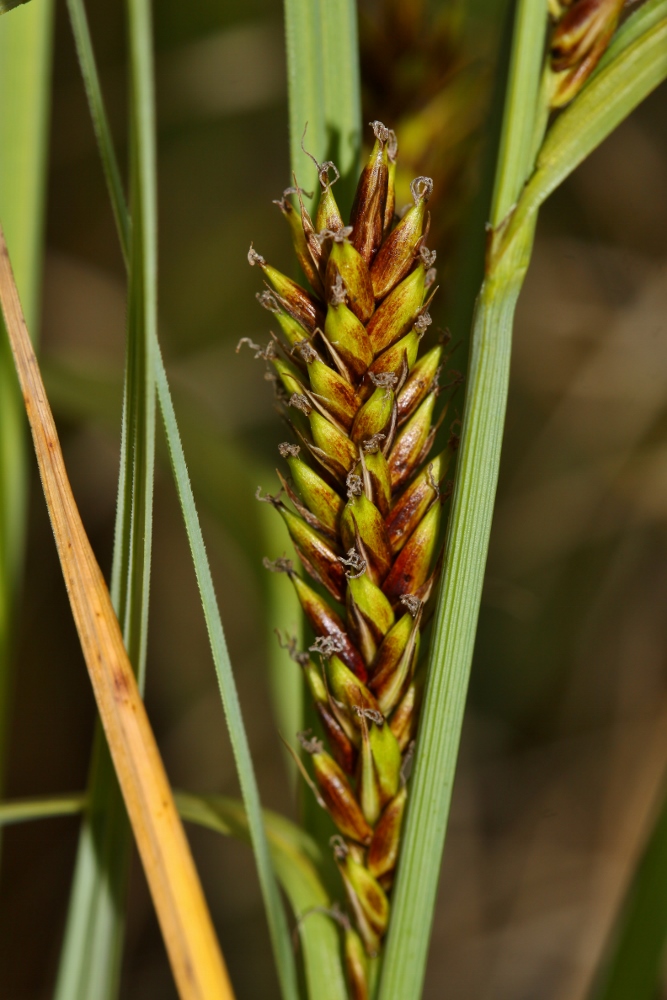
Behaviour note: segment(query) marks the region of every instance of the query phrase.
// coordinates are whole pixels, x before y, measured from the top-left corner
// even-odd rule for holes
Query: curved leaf
[[[311,911],[329,907],[331,902],[315,866],[320,857],[319,847],[300,827],[270,810],[264,810],[264,822],[272,859],[277,875],[298,921],[299,934],[302,945],[309,996],[315,1000],[338,1000],[347,996],[340,955],[339,933],[333,921],[324,914]],[[176,791],[175,796],[178,809],[183,819],[250,842],[247,818],[240,802],[221,796],[196,796]]]
[[[338,932],[334,923],[318,910],[329,908],[331,902],[316,868],[321,858],[318,846],[300,827],[271,810],[264,810],[263,819],[273,863],[298,923],[298,932],[303,948],[309,995],[324,1000],[333,1000],[347,996],[339,954]],[[181,819],[222,834],[234,837],[252,845],[246,813],[240,801],[220,795],[202,796],[176,790],[173,796]],[[86,806],[87,798],[85,794],[68,795],[0,802],[0,827],[35,820],[80,814]]]
[[[177,489],[190,545],[216,671],[244,800],[250,819],[252,842],[283,994],[286,1000],[297,997],[296,973],[284,912],[272,870],[262,823],[259,795],[221,618],[179,432],[169,386],[154,327],[151,348],[153,366],[151,374],[155,381]],[[88,97],[124,256],[128,259],[127,237],[130,232],[128,212],[118,178],[119,172],[104,105],[82,0],[69,0],[81,71],[85,78]]]
[[[118,778],[120,783],[174,973],[182,997],[233,996],[196,870],[173,801],[171,791],[111,602],[110,595],[84,529],[67,476],[57,432],[23,316],[4,238],[0,229],[0,301],[29,420],[43,488],[69,598],[84,657]]]
[[[0,827],[38,819],[74,815],[81,813],[86,806],[87,798],[84,793],[60,796],[52,796],[34,799],[22,799],[0,802]]]

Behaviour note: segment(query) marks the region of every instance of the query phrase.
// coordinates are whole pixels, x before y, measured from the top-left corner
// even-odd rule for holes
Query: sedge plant
[[[439,425],[446,419],[450,386],[442,390],[438,381],[446,358],[442,343],[420,353],[420,345],[432,321],[428,309],[436,290],[435,254],[428,249],[430,177],[413,179],[413,203],[395,226],[394,177],[398,152],[395,134],[379,122],[372,123],[376,141],[360,177],[347,226],[340,212],[333,187],[338,174],[332,162],[317,165],[321,194],[312,219],[297,188],[287,190],[278,204],[292,231],[296,255],[313,291],[308,291],[267,263],[253,247],[248,261],[261,269],[268,288],[258,298],[273,316],[283,337],[273,336],[265,349],[250,345],[266,362],[295,439],[279,446],[290,476],[279,473],[284,495],[260,496],[282,516],[304,571],[327,593],[325,597],[306,582],[288,558],[266,563],[268,569],[287,574],[316,638],[308,653],[296,650],[296,640],[288,640],[301,668],[328,746],[313,733],[298,733],[300,745],[312,763],[314,782],[302,768],[319,804],[328,811],[339,833],[331,842],[356,928],[345,923],[345,958],[354,1000],[369,996],[366,958],[377,958],[389,922],[390,906],[387,896],[393,881],[407,799],[406,769],[416,733],[424,681],[419,658],[422,631],[431,614],[440,571],[439,544],[446,480],[458,442],[455,432],[439,454],[431,454]]]

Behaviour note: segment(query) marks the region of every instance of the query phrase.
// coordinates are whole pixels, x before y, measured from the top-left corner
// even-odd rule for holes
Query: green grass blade
[[[532,0],[518,0],[514,20],[514,29],[509,71],[505,94],[505,108],[490,220],[494,227],[500,224],[516,202],[533,165],[535,121],[544,51],[544,42],[547,26],[546,5]]]
[[[327,140],[324,113],[324,84],[322,68],[321,12],[319,3],[312,0],[284,0],[289,112],[290,163],[300,185],[314,197],[305,201],[312,205],[319,190],[316,166],[303,152],[301,145],[304,128],[308,125],[305,146],[320,162],[326,158]]]
[[[301,668],[291,659],[286,649],[278,642],[277,631],[284,635],[296,636],[301,648],[302,618],[300,606],[293,588],[284,587],[284,581],[280,575],[263,572],[261,580],[264,591],[264,606],[269,686],[277,730],[284,736],[290,738],[307,726],[304,720],[304,686]],[[274,560],[284,552],[294,550],[283,520],[275,517],[275,511],[267,505],[260,505],[257,513],[262,534],[263,554]],[[293,757],[283,748],[285,762],[292,790],[296,790],[300,778]],[[273,470],[267,470],[266,481],[261,483],[264,492],[273,488]]]
[[[590,994],[590,1000],[653,1000],[658,995],[667,935],[667,799],[662,806],[630,886],[600,974]]]
[[[514,308],[528,264],[539,205],[587,154],[667,75],[667,24],[654,18],[648,32],[618,49],[616,57],[591,80],[571,106],[559,116],[546,138],[537,160],[537,167],[523,193],[505,234],[492,250],[490,272],[483,284],[476,310],[459,460],[446,549],[445,570],[434,632],[431,663],[411,791],[411,796],[380,993],[381,1000],[411,1000],[420,994],[436,886],[433,872],[437,870],[445,833],[476,628],[497,480],[508,384]],[[502,222],[512,204],[513,185],[530,173],[530,163],[525,161],[527,129],[504,129],[496,188],[494,219]],[[533,110],[522,106],[523,91],[514,87],[514,98],[507,101],[505,114],[534,122]],[[533,90],[535,106],[540,107],[537,91]],[[523,62],[519,54],[512,62],[516,66]]]
[[[315,866],[320,858],[319,850],[313,840],[294,824],[269,810],[264,810],[264,822],[274,867],[293,911],[299,922],[299,935],[303,950],[308,994],[314,1000],[348,1000],[340,955],[339,933],[333,921],[320,913],[312,913],[313,908],[327,908],[332,904]],[[177,792],[175,798],[182,818],[213,830],[249,841],[248,819],[240,803],[220,796],[208,796],[204,798]]]
[[[82,812],[86,805],[87,800],[85,794],[73,794],[71,795],[51,796],[42,798],[13,800],[0,803],[0,827],[21,823],[38,819],[75,815]]]
[[[0,216],[14,265],[17,282],[27,320],[33,335],[38,325],[42,254],[53,8],[51,0],[41,2],[0,19]],[[26,481],[25,419],[8,340],[0,331],[0,788],[3,780],[10,685],[10,667],[15,601],[20,580],[25,531]]]
[[[120,243],[126,266],[129,264],[130,242],[130,227],[128,214],[125,208],[125,195],[108,122],[105,112],[100,82],[97,70],[87,18],[82,0],[66,0],[83,80],[96,138],[107,185],[110,192],[110,200],[119,236]]]
[[[351,204],[358,169],[361,138],[360,74],[358,49],[356,4],[351,0],[284,0],[289,108],[290,162],[300,184],[316,196],[319,189],[315,164],[303,154],[301,144],[304,127],[308,123],[305,147],[321,162],[326,159],[333,159],[341,173],[337,198],[342,211],[346,212]]]
[[[351,207],[360,167],[361,131],[361,108],[359,52],[356,3],[352,0],[320,0],[321,52],[326,140],[326,158],[334,161],[341,175],[336,191],[336,199],[345,218]]]
[[[131,111],[130,150],[131,206],[134,225],[130,225],[101,96],[83,4],[68,3],[95,128],[103,153],[103,165],[112,195],[112,204],[129,268],[128,323],[118,502],[111,591],[130,658],[137,672],[141,689],[144,683],[148,621],[155,435],[154,347],[157,324],[157,212],[151,10],[146,0],[128,0]],[[90,997],[111,1000],[118,995],[124,926],[124,909],[131,841],[129,825],[106,745],[98,725],[89,784],[90,805],[82,827],[64,941],[55,992],[55,1000],[86,1000]]]
[[[261,886],[283,997],[297,998],[296,972],[287,923],[275,880],[263,825],[259,794],[243,719],[203,537],[188,473],[166,375],[156,344],[156,375],[158,395],[175,479],[191,550],[222,700],[236,764]]]
[[[237,765],[244,800],[250,820],[250,828],[283,994],[285,998],[297,997],[296,973],[288,928],[274,876],[262,823],[259,796],[225,638],[211,575],[165,371],[159,350],[156,332],[153,327],[152,361],[171,459],[192,552],[214,659]],[[70,8],[76,8],[79,47],[85,50],[87,57],[81,63],[82,73],[94,73],[94,79],[88,81],[86,87],[94,120],[101,124],[96,127],[108,182],[121,243],[129,229],[128,215],[121,187],[112,182],[119,175],[112,143],[103,141],[110,134],[86,24],[85,13],[80,0],[69,0]]]
[[[524,231],[522,243],[496,276],[484,282],[475,309],[458,464],[446,546],[443,580],[438,603],[408,809],[379,992],[380,1000],[417,1000],[421,995],[437,889],[437,878],[444,844],[478,617],[498,474],[508,388],[513,316],[532,242],[532,231]],[[539,4],[517,3],[493,198],[492,219],[501,221],[509,211],[530,172],[547,11]]]

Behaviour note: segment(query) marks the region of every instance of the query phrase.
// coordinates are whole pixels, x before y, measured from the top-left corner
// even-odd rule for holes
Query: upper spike
[[[449,484],[443,482],[456,454],[457,436],[433,458],[429,455],[448,403],[439,404],[440,395],[454,393],[461,376],[449,372],[444,386],[438,386],[444,342],[430,343],[420,359],[421,345],[430,338],[430,305],[435,293],[434,251],[428,249],[430,178],[417,177],[411,185],[414,203],[398,221],[395,214],[396,135],[379,122],[372,123],[376,140],[359,182],[349,223],[341,215],[334,193],[338,172],[333,163],[316,163],[321,191],[313,219],[306,210],[296,179],[278,204],[290,227],[295,253],[313,292],[273,268],[251,247],[249,260],[261,268],[269,288],[258,296],[278,326],[266,348],[244,339],[269,368],[279,403],[299,442],[279,445],[291,476],[279,475],[286,497],[265,497],[282,516],[306,574],[317,582],[313,588],[297,574],[287,556],[266,565],[289,576],[315,639],[308,653],[295,653],[295,639],[287,645],[302,670],[328,751],[320,738],[302,734],[300,743],[313,760],[310,771],[297,759],[303,776],[337,826],[334,855],[347,893],[349,915],[336,915],[344,930],[350,990],[354,1000],[369,1000],[366,958],[379,952],[389,916],[389,892],[398,858],[401,827],[409,793],[406,771],[417,729],[425,672],[419,662],[422,628],[431,613],[431,597],[442,567],[440,527]]]

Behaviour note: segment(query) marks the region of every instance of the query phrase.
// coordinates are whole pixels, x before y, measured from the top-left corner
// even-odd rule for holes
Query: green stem
[[[499,225],[514,205],[531,170],[535,154],[534,135],[543,58],[544,41],[547,25],[546,4],[529,0],[518,0],[514,17],[514,29],[510,64],[505,96],[505,106],[490,220],[494,227]]]
[[[417,1000],[421,995],[437,889],[437,881],[447,825],[477,625],[498,476],[508,389],[514,311],[530,256],[535,226],[528,226],[506,255],[489,262],[474,312],[459,455],[446,544],[443,576],[433,634],[426,687],[407,814],[379,992],[379,1000]],[[510,211],[532,169],[534,131],[547,18],[545,7],[530,0],[517,0],[491,211],[491,225],[499,225]]]
[[[320,162],[326,158],[327,141],[323,111],[324,103],[324,84],[322,72],[321,29],[320,5],[312,0],[284,0],[289,117],[290,163],[300,185],[314,196],[306,201],[311,205],[316,201],[319,185],[315,164],[304,154],[301,146],[304,130],[307,124],[307,132],[304,145]]]
[[[298,993],[295,963],[285,916],[271,864],[262,817],[260,800],[242,714],[204,542],[187,469],[166,374],[156,340],[155,358],[157,390],[168,443],[174,476],[186,527],[227,724],[239,778],[250,838],[254,851],[282,993],[285,1000],[296,1000]]]
[[[129,274],[127,339],[119,485],[111,591],[128,653],[143,691],[145,677],[151,555],[155,433],[154,347],[157,327],[157,212],[151,8],[147,0],[127,0],[131,99],[130,168],[132,227],[126,211],[120,211],[122,189],[105,116],[83,6],[70,1],[69,6],[90,102],[97,112],[94,116],[97,137],[106,153],[103,160]],[[55,993],[56,1000],[86,1000],[90,997],[111,1000],[118,994],[125,919],[125,902],[132,840],[128,820],[105,740],[97,723],[89,781],[89,805],[81,831],[70,904]]]
[[[0,827],[40,819],[81,814],[86,804],[86,794],[73,794],[33,799],[19,799],[0,803]]]
[[[421,720],[414,775],[410,784],[410,801],[381,982],[380,1000],[416,1000],[420,998],[438,880],[433,875],[438,869],[444,843],[474,644],[498,475],[508,389],[514,311],[527,266],[532,238],[527,237],[520,254],[512,260],[504,260],[497,272],[485,280],[478,299],[473,324],[468,386],[445,557],[445,572],[435,623],[430,672]]]
[[[475,314],[458,471],[445,554],[445,570],[438,609],[408,813],[380,991],[381,1000],[416,1000],[421,990],[436,889],[433,873],[438,870],[448,815],[476,629],[498,472],[508,385],[513,313],[529,260],[538,209],[547,196],[667,74],[667,21],[662,0],[643,16],[641,10],[632,16],[643,21],[646,30],[640,33],[626,27],[612,57],[550,128],[533,168],[531,157],[539,102],[535,52],[513,54],[504,118],[524,119],[524,123],[504,126],[492,216],[496,225],[487,253],[487,275],[480,293]],[[519,2],[516,17],[526,17],[525,25],[515,26],[515,45],[542,50],[543,32],[529,4]],[[527,81],[526,89],[516,85],[521,76]],[[524,27],[533,24],[533,37]]]
[[[44,0],[41,4],[22,8],[0,18],[0,216],[10,252],[26,319],[33,336],[37,333],[42,265],[42,254],[53,13],[52,0]],[[27,470],[24,411],[8,340],[0,328],[0,788],[4,778],[4,761],[10,694],[10,673],[17,595],[20,584],[25,534],[25,517],[27,506]]]

